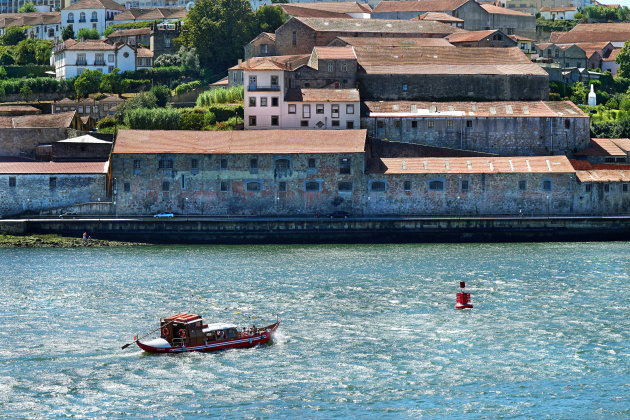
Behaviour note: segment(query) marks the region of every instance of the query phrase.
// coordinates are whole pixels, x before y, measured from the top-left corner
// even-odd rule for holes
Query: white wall
[[[307,103],[297,102],[286,102],[282,111],[285,115],[283,128],[304,129],[348,129],[348,122],[352,122],[352,129],[360,129],[360,102],[323,102],[318,103],[312,102]],[[310,106],[310,117],[305,117],[304,108]],[[338,112],[333,119],[332,107],[338,107]],[[308,121],[308,126],[301,126],[301,121]],[[318,113],[318,104],[320,109],[323,107],[323,113]],[[294,107],[296,113],[288,113]],[[338,121],[339,125],[333,125],[333,121]]]
[[[93,70],[98,70],[105,74],[109,74],[113,69],[117,67],[122,71],[132,71],[136,69],[135,62],[135,51],[130,47],[125,45],[117,51],[112,50],[104,51],[89,51],[65,50],[54,55],[53,63],[55,66],[56,77],[60,79],[69,79],[77,76],[86,69]],[[85,55],[85,65],[76,63],[80,53]],[[104,64],[96,63],[96,57],[99,52],[103,54]]]
[[[69,10],[61,10],[61,25],[65,27],[71,24],[76,35],[80,29],[84,28],[91,29],[94,27],[98,30],[99,34],[103,35],[103,33],[106,28],[108,22],[106,19],[107,16],[114,17],[112,16],[121,12],[117,10],[99,9],[91,9]],[[85,13],[85,22],[80,22],[81,13]],[[74,22],[68,22],[68,18],[72,14]],[[95,22],[92,22],[92,17],[94,12],[96,12]]]
[[[282,112],[284,100],[284,82],[283,71],[280,70],[276,71],[260,71],[254,72],[244,71],[244,87],[245,91],[244,104],[245,129],[252,129],[279,128],[283,127],[283,119]],[[275,90],[265,89],[271,86],[272,75],[278,78],[278,88]],[[279,116],[278,126],[272,126],[271,121],[271,116]],[[256,126],[250,126],[250,116],[256,116]],[[256,85],[250,84],[250,77],[256,76]],[[250,106],[250,98],[255,98],[255,106]],[[277,98],[278,106],[272,106],[273,98]],[[263,106],[265,100],[266,104]]]

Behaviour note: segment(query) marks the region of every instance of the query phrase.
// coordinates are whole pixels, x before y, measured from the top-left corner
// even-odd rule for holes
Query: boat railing
[[[182,338],[173,338],[173,343],[172,343],[174,347],[180,347],[184,345],[184,339]]]

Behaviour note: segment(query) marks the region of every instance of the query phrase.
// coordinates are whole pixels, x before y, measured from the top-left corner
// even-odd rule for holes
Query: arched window
[[[444,191],[444,181],[442,180],[431,180],[428,185],[429,191]]]
[[[95,11],[93,11],[91,17],[91,22],[96,22],[98,21],[97,16],[97,12]]]
[[[79,23],[80,22],[86,22],[86,19],[85,12],[81,12],[80,15]]]
[[[67,23],[74,23],[74,15],[73,13],[69,13],[67,19]]]

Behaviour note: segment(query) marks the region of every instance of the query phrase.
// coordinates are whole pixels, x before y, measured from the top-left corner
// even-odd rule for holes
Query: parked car
[[[173,213],[165,212],[160,212],[162,213],[158,213],[153,216],[155,218],[173,218],[174,216],[174,214]]]
[[[350,213],[346,211],[336,211],[330,214],[330,218],[346,218],[350,217]]]

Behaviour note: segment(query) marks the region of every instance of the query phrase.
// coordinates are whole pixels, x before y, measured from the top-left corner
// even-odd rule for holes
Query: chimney
[[[242,66],[242,60],[240,57],[238,60],[238,67],[241,68]]]

